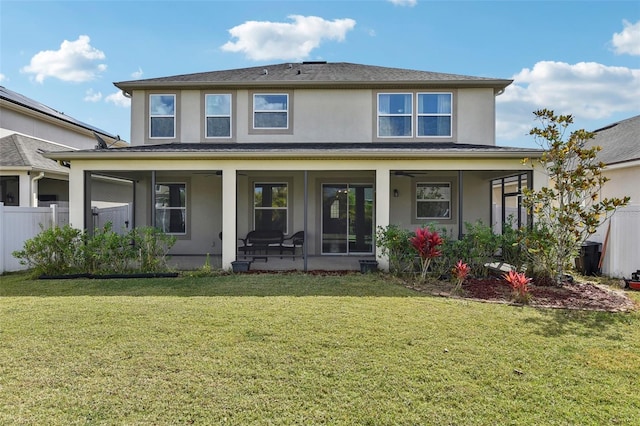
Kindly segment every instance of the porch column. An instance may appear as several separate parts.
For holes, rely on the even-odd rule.
[[[237,234],[237,171],[235,167],[222,167],[222,230],[222,269],[231,269],[231,263],[236,260]]]
[[[85,170],[79,167],[75,165],[69,171],[69,225],[74,228],[82,230],[85,229],[85,225],[84,221],[85,217]]]
[[[378,227],[385,227],[389,225],[390,217],[390,169],[387,167],[379,167],[375,169],[376,177],[375,204],[375,227],[374,232],[377,232]],[[389,266],[389,261],[387,257],[382,255],[380,247],[376,244],[376,257],[379,264],[379,268],[388,272]]]

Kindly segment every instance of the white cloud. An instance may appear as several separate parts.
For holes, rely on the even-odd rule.
[[[640,21],[633,24],[625,20],[623,22],[624,29],[621,33],[614,33],[611,43],[612,42],[616,54],[640,55]]]
[[[103,52],[91,46],[89,36],[82,35],[75,41],[64,40],[57,51],[48,50],[39,52],[31,58],[30,64],[22,68],[21,71],[26,73],[35,74],[35,80],[41,84],[48,77],[57,78],[64,81],[77,82],[83,82],[95,79],[98,74],[106,70],[107,64],[95,63],[104,60],[106,56]]]
[[[6,77],[4,74],[0,73],[0,82],[3,82],[8,79]]]
[[[387,0],[391,3],[397,6],[405,6],[412,7],[416,5],[417,4],[417,0]]]
[[[94,92],[94,90],[92,89],[88,89],[85,94],[84,101],[89,102],[97,102],[101,100],[102,98],[102,93],[100,92]]]
[[[144,73],[142,69],[139,67],[137,71],[133,72],[131,75],[132,78],[137,79],[141,78],[142,77]]]
[[[223,51],[234,52],[242,52],[250,59],[258,61],[279,59],[284,60],[300,60],[309,56],[310,52],[319,46],[324,39],[341,41],[345,39],[346,32],[354,28],[356,22],[351,19],[339,19],[328,21],[316,16],[308,16],[292,15],[288,17],[294,22],[285,23],[262,21],[248,21],[229,30],[230,35],[237,40],[227,42],[221,47]]]
[[[131,99],[124,96],[121,91],[119,91],[105,97],[105,102],[111,103],[117,106],[124,107],[130,107],[131,103]]]
[[[536,63],[532,69],[525,68],[513,77],[514,83],[508,87],[502,95],[497,97],[497,122],[496,126],[497,140],[501,141],[518,139],[528,134],[530,129],[535,126],[533,112],[544,107],[553,110],[558,114],[572,114],[576,119],[589,120],[605,119],[616,113],[624,113],[637,114],[640,96],[640,69],[608,66],[593,62],[572,64],[561,62],[544,61]]]

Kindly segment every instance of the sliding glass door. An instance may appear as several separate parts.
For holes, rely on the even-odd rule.
[[[350,254],[354,253],[369,254],[373,253],[373,235],[374,231],[373,210],[373,186],[365,184],[322,184],[322,254]]]

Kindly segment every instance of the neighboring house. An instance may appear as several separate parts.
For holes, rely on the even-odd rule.
[[[127,146],[118,137],[77,120],[29,98],[0,86],[0,201],[7,206],[35,207],[52,203],[66,203],[69,199],[68,181],[69,167],[44,157],[42,151],[67,151],[75,149],[93,149],[97,143],[96,134],[110,145]]]
[[[71,163],[70,222],[84,228],[92,215],[88,207],[95,194],[90,177],[105,176],[131,180],[134,186],[135,226],[155,225],[179,238],[171,253],[178,255],[221,254],[224,269],[238,256],[238,240],[252,230],[279,230],[287,237],[304,230],[307,256],[377,256],[383,268],[388,265],[375,244],[375,230],[393,223],[410,229],[430,223],[447,228],[454,237],[463,234],[465,222],[495,223],[492,205],[519,196],[505,186],[514,179],[537,188],[546,185],[545,174],[522,164],[522,157],[539,158],[541,150],[503,147],[495,145],[495,99],[512,81],[345,63],[303,62],[114,83],[131,99],[131,147],[48,153],[46,157]]]
[[[594,131],[595,137],[588,142],[588,146],[600,146],[601,150],[598,154],[598,160],[606,164],[603,175],[610,179],[604,186],[600,194],[602,198],[623,197],[630,196],[630,206],[618,210],[613,216],[590,240],[602,243],[604,254],[602,265],[603,274],[615,277],[623,277],[630,278],[632,273],[640,269],[640,124],[640,115],[610,125]],[[606,248],[604,244],[606,239]]]

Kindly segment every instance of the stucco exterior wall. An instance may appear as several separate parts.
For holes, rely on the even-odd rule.
[[[457,142],[462,143],[488,145],[495,145],[495,99],[493,93],[493,89],[466,89],[457,91]]]
[[[317,89],[299,89],[291,91],[290,131],[276,132],[251,132],[251,90],[235,90],[232,118],[232,128],[233,138],[228,142],[371,142],[377,138],[376,119],[375,91],[368,89],[323,90]],[[453,89],[454,97],[453,142],[495,145],[495,99],[492,89]],[[176,112],[178,142],[206,142],[203,130],[203,94],[212,91],[185,90],[181,91],[166,91],[177,95]],[[173,140],[152,139],[146,138],[149,121],[147,104],[149,96],[148,91],[133,91],[131,114],[131,144],[136,145],[169,142]],[[398,139],[411,144],[411,139]],[[435,137],[433,141],[443,141]],[[390,89],[385,92],[395,91]]]

